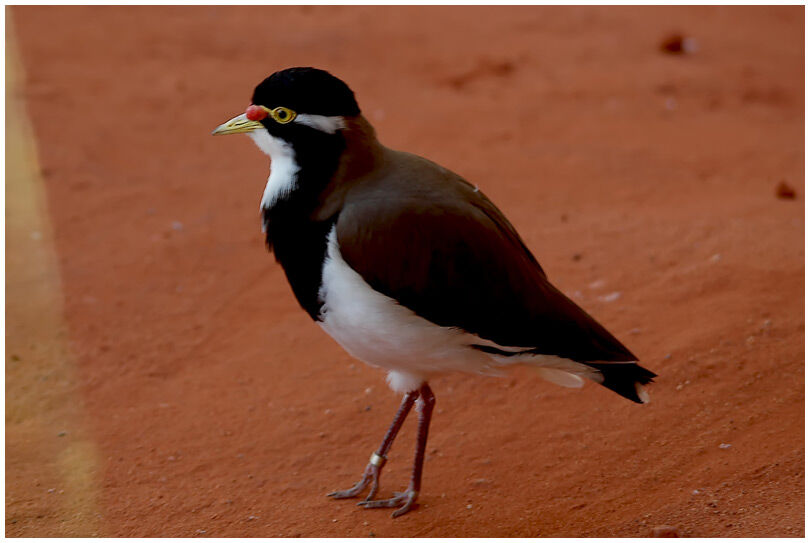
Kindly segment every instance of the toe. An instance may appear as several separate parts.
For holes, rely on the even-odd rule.
[[[409,491],[396,493],[392,498],[384,500],[367,500],[359,502],[357,505],[368,509],[377,508],[398,508],[391,516],[397,517],[407,512],[413,508],[415,504],[417,493],[412,490],[407,490]]]

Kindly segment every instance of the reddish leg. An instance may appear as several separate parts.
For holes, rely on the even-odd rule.
[[[406,513],[414,507],[417,498],[421,487],[421,482],[425,452],[432,411],[435,404],[435,398],[429,386],[424,382],[419,391],[419,399],[416,406],[419,412],[417,441],[411,480],[408,489],[404,492],[395,493],[393,497],[387,500],[379,500],[373,501],[369,498],[358,504],[366,508],[387,508],[398,507],[392,514],[394,518]]]
[[[404,422],[420,392],[415,389],[405,395],[395,416],[378,450],[373,453],[360,481],[347,490],[332,492],[327,496],[339,499],[355,497],[371,484],[371,489],[365,501],[374,499],[378,489],[380,472],[386,461],[386,455],[389,451],[398,432]]]

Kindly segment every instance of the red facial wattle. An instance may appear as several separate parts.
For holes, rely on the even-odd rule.
[[[267,110],[261,106],[255,105],[250,105],[246,110],[246,116],[248,120],[254,121],[258,121],[262,120],[268,116]]]

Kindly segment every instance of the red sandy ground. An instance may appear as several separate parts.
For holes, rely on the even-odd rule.
[[[804,534],[804,359],[803,7],[545,8],[211,7],[190,8],[13,7],[27,75],[27,97],[41,152],[65,291],[66,310],[89,427],[99,447],[102,532],[117,536],[643,536],[660,524],[692,536],[799,536]],[[594,384],[571,392],[519,371],[504,379],[449,374],[432,383],[438,399],[419,510],[398,519],[324,496],[355,481],[387,426],[400,399],[385,388],[382,374],[350,358],[299,310],[280,269],[265,252],[257,213],[268,162],[245,137],[210,138],[210,129],[246,107],[254,85],[272,71],[294,65],[322,66],[348,81],[385,144],[427,156],[474,181],[507,213],[554,281],[626,343],[658,377],[649,407],[632,404]],[[408,422],[382,478],[383,496],[406,485],[415,426]],[[688,56],[662,53],[659,43],[673,31],[696,37],[700,50]],[[7,523],[7,535],[44,535],[36,525]],[[776,186],[784,181],[799,191],[795,200],[776,198]]]

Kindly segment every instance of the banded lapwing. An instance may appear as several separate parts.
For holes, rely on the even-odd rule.
[[[386,371],[389,386],[405,396],[379,448],[372,455],[360,481],[351,488],[329,494],[335,498],[351,498],[370,488],[361,505],[367,508],[392,507],[396,517],[412,509],[419,493],[428,429],[435,400],[428,382],[432,376],[453,371],[494,375],[516,365],[534,367],[541,376],[562,386],[581,386],[584,378],[598,383],[637,403],[648,401],[643,386],[656,375],[636,363],[638,358],[596,321],[551,284],[544,271],[502,212],[477,188],[454,173],[422,157],[382,146],[347,84],[325,71],[312,68],[292,68],[273,73],[256,87],[248,110],[214,129],[214,134],[246,133],[271,158],[270,173],[260,205],[267,245],[283,268],[301,308],[352,356]],[[410,486],[390,499],[375,500],[381,470],[397,433],[414,404],[419,412],[417,444]]]

